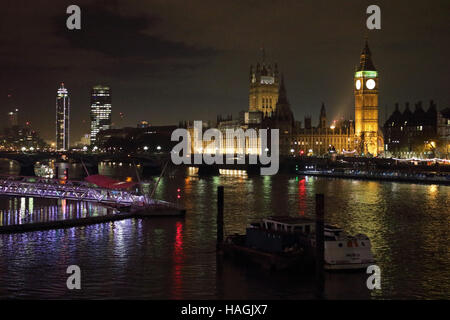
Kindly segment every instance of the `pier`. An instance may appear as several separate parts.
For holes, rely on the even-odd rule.
[[[99,216],[93,216],[80,218],[18,224],[0,226],[0,233],[12,233],[53,229],[67,228],[108,222],[132,218],[141,218],[151,216],[180,216],[184,215],[185,211],[174,204],[165,201],[152,199],[145,195],[139,195],[129,191],[123,190],[115,190],[99,188],[85,182],[32,177],[10,176],[0,176],[0,195],[54,199],[61,199],[78,201],[93,202],[100,204],[113,210],[113,214],[107,214]]]
[[[86,182],[78,181],[33,177],[17,176],[0,176],[0,195],[36,197],[75,200],[96,202],[111,205],[130,205],[134,203],[152,204],[155,201],[143,195],[138,195],[126,190],[115,190],[100,188]]]

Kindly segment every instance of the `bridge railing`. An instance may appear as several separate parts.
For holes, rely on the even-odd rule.
[[[152,205],[160,202],[153,200],[146,196],[134,194],[133,192],[121,190],[114,190],[96,187],[84,181],[72,181],[74,180],[65,181],[57,179],[53,179],[37,177],[11,176],[0,176],[0,193],[5,194],[21,196],[31,196],[51,198],[63,198],[86,201],[93,201],[114,204],[128,204],[128,205],[141,203],[144,205]]]

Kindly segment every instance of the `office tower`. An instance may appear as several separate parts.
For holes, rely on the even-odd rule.
[[[9,127],[13,127],[18,126],[18,117],[19,109],[15,108],[14,111],[9,112],[8,115],[8,121]]]
[[[90,114],[91,120],[91,133],[90,137],[91,141],[91,145],[95,146],[96,137],[97,133],[102,130],[106,130],[111,128],[111,95],[110,88],[107,86],[97,85],[92,88],[91,95],[91,110]]]
[[[62,82],[60,87],[57,91],[56,106],[56,147],[58,151],[64,151],[69,150],[70,122],[70,100],[68,90],[64,86]]]

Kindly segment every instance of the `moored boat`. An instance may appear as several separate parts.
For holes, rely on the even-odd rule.
[[[259,222],[253,223],[247,228],[245,236],[233,236],[228,238],[225,244],[225,250],[244,253],[255,261],[257,256],[269,256],[275,268],[281,266],[288,267],[297,267],[299,263],[308,268],[315,257],[315,221],[311,219],[300,217],[277,216],[263,219]],[[375,262],[371,249],[370,239],[366,235],[359,234],[355,236],[349,235],[340,228],[329,225],[324,225],[324,269],[329,270],[345,270],[364,269]]]

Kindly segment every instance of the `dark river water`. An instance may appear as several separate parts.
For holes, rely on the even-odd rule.
[[[225,186],[225,234],[244,233],[248,223],[257,218],[273,215],[310,216],[314,215],[314,201],[316,192],[325,194],[326,221],[339,226],[351,233],[365,233],[371,238],[374,255],[381,270],[381,289],[367,290],[366,283],[368,275],[364,273],[326,273],[325,296],[329,299],[365,299],[450,298],[450,187],[446,186],[320,178],[280,175],[269,177],[223,176],[207,177],[179,174],[163,177],[155,194],[156,198],[171,201],[180,201],[188,210],[185,218],[158,218],[138,220],[134,219],[68,229],[5,235],[0,235],[0,298],[105,298],[170,299],[314,299],[314,276],[298,274],[271,274],[265,271],[217,258],[215,251],[216,225],[216,190],[219,185]],[[74,216],[104,214],[106,209],[93,204],[57,200],[4,197],[0,198],[0,224],[12,223],[24,217],[35,220],[58,219]],[[67,275],[66,270],[69,265],[78,265],[81,270],[81,290],[68,290],[66,286]],[[134,168],[116,165],[101,165],[100,173],[121,177],[134,176]],[[18,173],[14,165],[0,161],[0,173]],[[148,191],[158,177],[154,177],[145,187]],[[177,188],[181,188],[181,199],[177,200]]]

